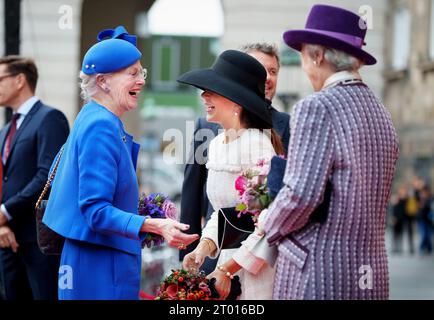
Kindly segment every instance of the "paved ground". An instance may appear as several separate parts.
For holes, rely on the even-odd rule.
[[[434,300],[434,255],[428,256],[421,256],[417,254],[413,255],[409,255],[407,248],[404,248],[405,253],[398,255],[389,254],[390,289],[390,299],[395,300]],[[390,243],[390,237],[387,242]]]
[[[399,255],[389,253],[390,289],[390,299],[395,300],[434,300],[434,255],[428,256],[421,256],[417,254],[412,256],[408,254],[408,249],[405,244],[403,254]],[[160,250],[145,250],[143,258],[144,270],[142,287],[146,292],[151,293],[155,292],[159,283],[164,276],[170,269],[180,267],[177,257],[177,250],[165,248]],[[387,238],[388,247],[390,248],[390,235]]]

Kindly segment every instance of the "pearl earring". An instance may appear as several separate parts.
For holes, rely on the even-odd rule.
[[[317,61],[313,61],[314,65],[317,65]]]
[[[233,114],[236,116],[239,114],[236,112]]]

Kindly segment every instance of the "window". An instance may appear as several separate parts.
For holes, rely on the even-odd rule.
[[[411,20],[409,10],[406,8],[401,7],[395,11],[393,20],[394,26],[393,44],[392,59],[392,68],[395,70],[399,70],[406,69],[408,65],[409,55],[410,51],[411,31]]]
[[[153,70],[151,73],[153,86],[154,86],[156,90],[173,90],[177,85],[176,78],[180,70],[180,45],[178,41],[170,38],[161,38],[156,40],[153,44],[152,61]]]

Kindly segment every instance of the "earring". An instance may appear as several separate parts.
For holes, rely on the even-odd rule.
[[[317,61],[313,61],[314,65],[317,65]]]
[[[236,112],[233,114],[236,116],[238,116],[238,113]]]

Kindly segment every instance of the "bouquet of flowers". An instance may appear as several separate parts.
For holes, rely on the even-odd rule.
[[[238,218],[243,214],[251,214],[254,222],[257,222],[257,219],[262,210],[267,208],[272,201],[272,199],[268,193],[267,178],[269,171],[269,162],[265,159],[261,159],[254,167],[244,170],[237,178],[235,182],[235,187],[238,192],[240,197],[235,209],[239,212]]]
[[[139,202],[138,213],[143,216],[147,216],[153,218],[166,218],[177,219],[177,210],[173,202],[168,199],[168,197],[160,193],[153,193],[147,196],[144,192],[139,198]],[[146,237],[141,244],[143,249],[146,245],[149,249],[152,245],[160,245],[164,242],[164,238],[157,234],[151,233],[147,233]]]
[[[183,269],[172,270],[172,273],[161,282],[157,295],[154,299],[157,300],[214,300],[218,299],[219,295],[214,286],[215,279],[207,279],[205,273],[202,271],[198,273],[189,272]]]
[[[156,296],[152,296],[147,294],[142,291],[140,293],[140,298],[143,299],[166,300],[219,300],[219,294],[215,288],[216,278],[207,279],[204,271],[197,272],[187,271],[183,269],[178,269],[176,270],[172,270],[171,274],[164,279],[161,283]],[[241,289],[241,285],[238,275],[231,279],[231,290],[226,300],[234,300],[242,293]]]

